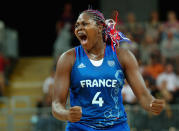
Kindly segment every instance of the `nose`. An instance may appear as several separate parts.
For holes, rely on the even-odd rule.
[[[78,36],[78,32],[82,30],[82,28],[79,24],[78,27],[75,28],[75,32],[74,30],[76,36]]]
[[[81,31],[83,28],[82,24],[81,26],[80,24],[76,29],[77,31]]]
[[[78,35],[78,32],[83,30],[83,28],[80,24],[75,30],[75,34]]]

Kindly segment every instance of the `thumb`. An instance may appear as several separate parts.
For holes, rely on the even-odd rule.
[[[165,101],[162,99],[155,99],[150,103],[150,107],[153,107],[151,106],[158,104],[156,105],[161,105],[165,106]]]

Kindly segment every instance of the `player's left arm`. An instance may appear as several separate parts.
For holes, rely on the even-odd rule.
[[[126,78],[132,89],[134,93],[138,99],[141,106],[146,110],[150,112],[151,112],[156,115],[160,114],[160,113],[163,109],[165,105],[165,101],[161,99],[155,99],[150,93],[147,89],[145,83],[141,74],[139,71],[139,67],[136,59],[134,55],[128,50],[121,48],[117,48],[117,53],[120,63],[121,63],[125,73]]]

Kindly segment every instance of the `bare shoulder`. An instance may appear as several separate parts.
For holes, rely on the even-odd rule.
[[[137,61],[134,55],[130,50],[119,47],[118,48],[117,46],[116,51],[119,61],[124,69],[128,66],[133,66],[137,65]]]
[[[126,55],[130,53],[131,52],[127,49],[121,47],[117,47],[116,49],[117,55],[120,55],[118,56],[122,55]]]
[[[75,61],[75,48],[71,48],[73,49],[70,49],[62,54],[59,58],[57,64],[57,69],[58,67],[58,66],[62,65],[61,66],[63,65],[67,67],[72,67]]]

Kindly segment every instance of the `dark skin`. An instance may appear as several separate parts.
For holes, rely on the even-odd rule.
[[[70,85],[70,77],[71,71],[75,61],[75,49],[71,49],[63,54],[59,59],[57,65],[57,69],[55,77],[55,86],[53,91],[52,106],[52,112],[53,114],[57,119],[66,121],[67,120],[71,122],[75,122],[79,121],[82,116],[82,110],[80,106],[76,106],[72,107],[68,110],[65,108],[68,94]],[[165,104],[164,100],[157,99],[153,98],[147,90],[143,79],[139,71],[138,63],[137,63],[136,59],[132,53],[128,50],[120,48],[117,48],[117,55],[122,66],[123,67],[126,78],[132,89],[137,98],[138,98],[139,102],[144,109],[156,115],[158,115],[163,109]],[[89,15],[85,13],[84,13],[79,16],[79,17],[76,23],[75,34],[81,43],[81,44],[86,51],[90,59],[94,60],[98,60],[103,58],[104,56],[104,52],[105,44],[103,41],[102,35],[102,31],[103,27],[101,25],[97,25],[95,21],[91,19]],[[80,36],[81,34],[85,34],[87,36],[87,40],[84,41]]]

